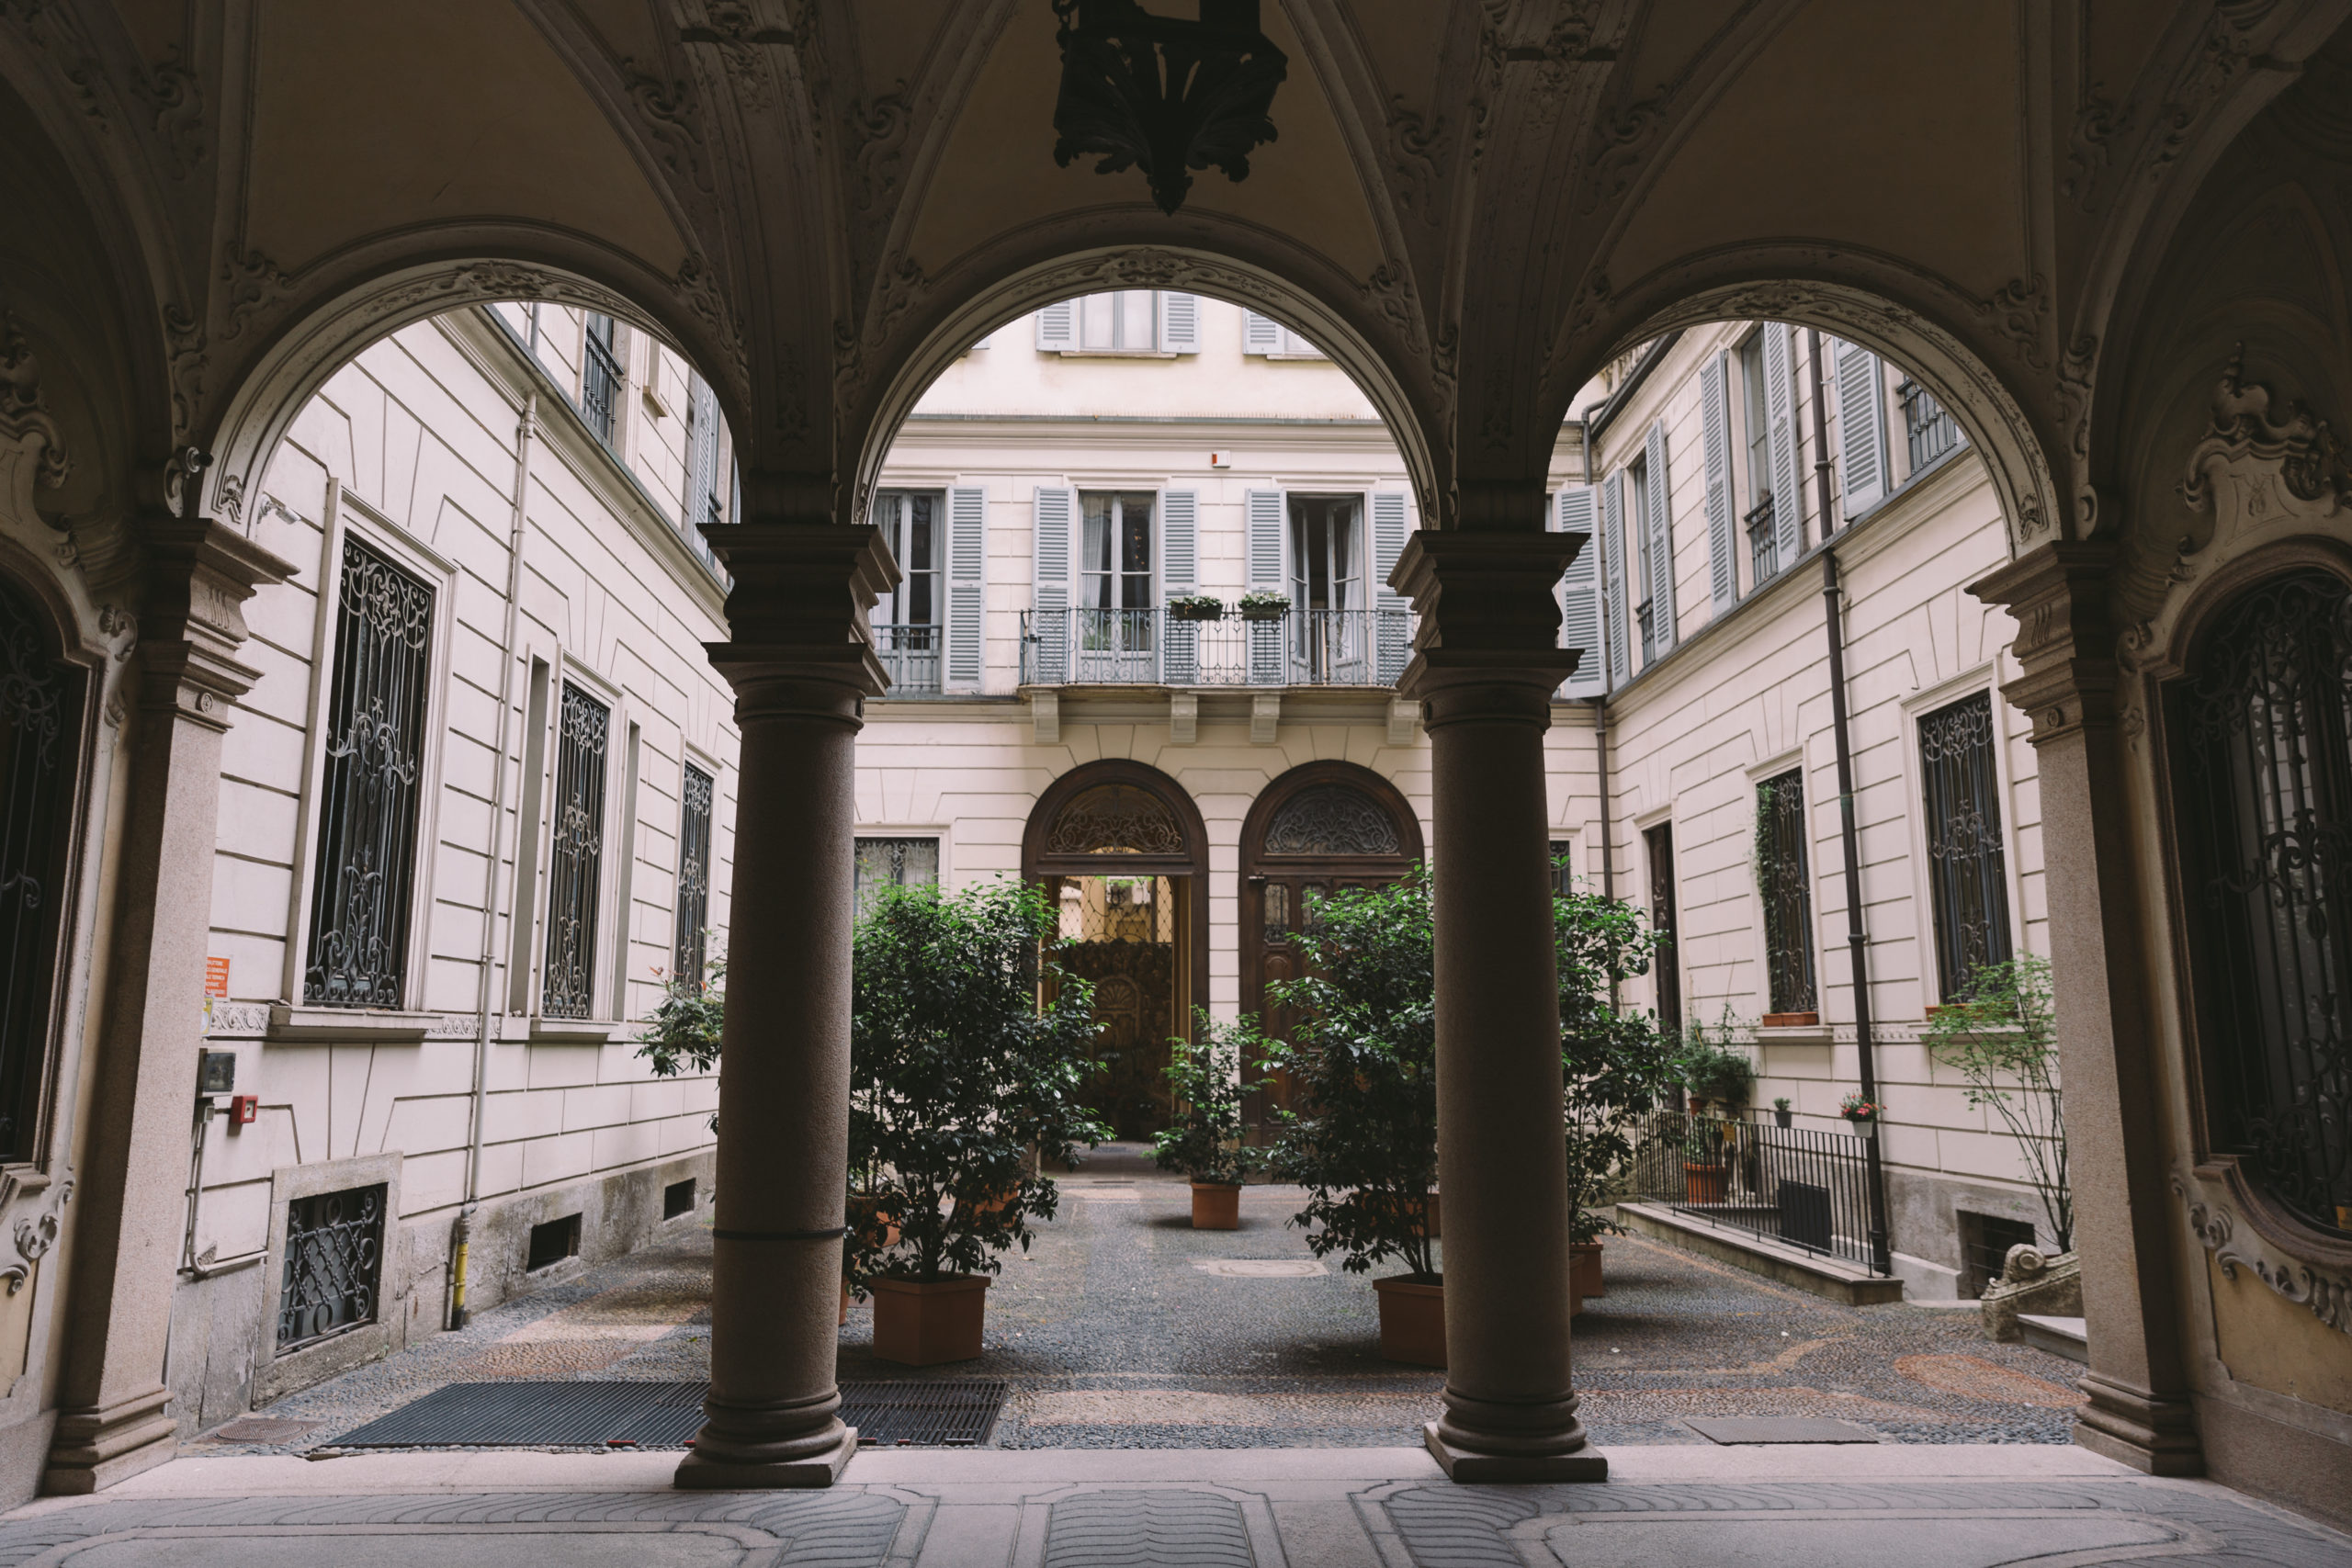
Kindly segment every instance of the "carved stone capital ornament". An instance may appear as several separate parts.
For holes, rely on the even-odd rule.
[[[1424,724],[1431,729],[1464,719],[1514,719],[1546,726],[1551,695],[1577,667],[1580,651],[1558,647],[1560,615],[1555,586],[1589,537],[1582,533],[1421,531],[1409,536],[1389,582],[1411,599],[1419,618],[1413,656],[1397,682],[1400,693],[1421,703]]]
[[[737,691],[739,721],[748,724],[768,717],[812,718],[854,726],[861,722],[863,699],[885,692],[889,682],[873,647],[869,613],[880,595],[894,588],[901,577],[877,528],[865,525],[753,523],[705,526],[704,533],[734,581],[726,606],[732,639],[707,646],[711,661]]]
[[[216,521],[156,518],[145,523],[139,533],[148,554],[147,598],[139,621],[144,705],[225,729],[230,707],[259,680],[260,671],[234,656],[248,635],[241,607],[260,587],[291,579],[297,569],[231,527]]]
[[[2109,724],[2115,721],[2119,676],[2109,603],[2115,574],[2115,549],[2104,542],[2052,541],[1968,586],[1968,592],[1984,602],[2007,608],[2019,626],[2012,649],[2024,671],[2001,688],[2005,698],[2031,718],[2036,746],[2078,732],[2086,724]]]
[[[2216,517],[2216,540],[2226,540],[2272,525],[2296,526],[2339,515],[2352,501],[2352,475],[2347,475],[2344,454],[2327,424],[2301,401],[2277,399],[2268,386],[2245,381],[2243,343],[2222,376],[2213,403],[2211,429],[2191,451],[2179,494],[2191,510]]]
[[[21,1292],[40,1258],[53,1247],[61,1233],[63,1208],[73,1196],[75,1184],[71,1176],[52,1185],[45,1178],[15,1169],[0,1174],[0,1224],[8,1226],[5,1235],[0,1235],[0,1279],[6,1279],[8,1295]]]
[[[0,494],[7,494],[16,510],[29,513],[33,484],[54,490],[64,483],[71,468],[60,427],[46,407],[40,385],[40,365],[13,314],[0,312]]]

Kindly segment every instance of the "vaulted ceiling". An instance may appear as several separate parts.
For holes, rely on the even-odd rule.
[[[679,343],[722,389],[758,511],[845,517],[892,422],[938,365],[982,330],[1054,294],[1122,284],[1185,286],[1269,308],[1330,344],[1397,428],[1432,515],[1474,526],[1521,525],[1569,399],[1607,355],[1674,321],[1729,313],[1814,321],[1895,354],[1937,383],[1997,468],[2023,536],[2092,527],[2103,461],[2085,431],[2132,333],[2143,275],[2215,158],[2352,11],[2351,0],[2084,0],[2064,7],[1985,0],[1265,0],[1262,27],[1289,63],[1246,181],[1204,170],[1173,217],[1151,203],[1143,175],[1054,159],[1059,53],[1052,0],[413,0],[377,6],[301,0],[0,0],[0,306],[19,315],[110,469],[132,471],[149,502],[171,491],[175,452],[215,452],[199,505],[232,515],[294,400],[364,341],[425,311],[498,296],[607,301]]]

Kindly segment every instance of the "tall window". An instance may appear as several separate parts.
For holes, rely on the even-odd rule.
[[[327,702],[325,760],[320,792],[318,851],[314,867],[303,999],[318,1005],[389,1009],[401,1007],[407,976],[421,798],[421,759],[425,741],[434,589],[348,534],[344,540],[335,651]]]
[[[1555,897],[1570,897],[1576,888],[1573,866],[1573,840],[1551,840],[1548,846],[1550,863],[1552,867],[1552,889]]]
[[[1087,610],[1147,610],[1152,607],[1152,514],[1156,498],[1148,493],[1082,492],[1082,533],[1080,569],[1080,604]]]
[[[0,588],[0,784],[5,784],[6,832],[0,836],[0,1159],[32,1158],[39,1119],[37,1109],[50,1032],[51,959],[63,897],[64,846],[70,836],[66,817],[78,752],[78,682],[72,669],[51,656],[40,626],[14,592]]]
[[[1973,973],[1980,965],[2009,960],[2012,951],[1996,754],[1998,737],[1988,694],[1981,693],[1926,715],[1919,726],[1928,850],[1938,976],[1944,999],[1964,997]]]
[[[618,355],[616,324],[613,317],[592,313],[586,316],[582,372],[581,412],[592,430],[609,446],[617,439],[620,394],[624,378]]]
[[[1157,295],[1151,290],[1122,290],[1084,296],[1078,302],[1080,344],[1087,349],[1149,352],[1159,349]]]
[[[1771,484],[1767,385],[1764,366],[1764,333],[1753,332],[1737,350],[1740,377],[1745,440],[1747,509],[1752,510],[1770,500]]]
[[[933,838],[860,837],[854,840],[854,891],[856,910],[861,917],[871,908],[880,889],[887,886],[936,886],[939,874],[939,840]]]
[[[1764,914],[1769,1011],[1777,1014],[1817,1013],[1813,925],[1807,852],[1807,818],[1801,770],[1792,770],[1757,786],[1756,876]]]
[[[901,582],[875,606],[872,619],[879,656],[897,692],[935,692],[941,689],[943,634],[944,497],[934,492],[886,492],[876,494],[871,516],[902,571]]]
[[[1294,497],[1291,501],[1291,596],[1295,609],[1290,626],[1294,682],[1322,683],[1361,681],[1365,673],[1366,626],[1363,607],[1364,573],[1361,502],[1356,498]]]
[[[1654,617],[1655,591],[1653,578],[1657,566],[1650,525],[1646,456],[1635,457],[1625,468],[1623,480],[1631,523],[1630,536],[1638,554],[1639,597],[1634,609],[1645,669],[1657,658],[1657,626]]]
[[[673,977],[698,989],[704,982],[707,955],[709,886],[715,781],[711,775],[689,761],[684,767],[675,917]]]
[[[601,873],[602,831],[610,722],[610,707],[566,681],[561,690],[553,826],[550,841],[548,905],[542,1014],[550,1018],[586,1020],[592,1016]]]
[[[1678,1032],[1683,1024],[1679,980],[1672,824],[1659,824],[1644,833],[1650,872],[1651,920],[1659,942],[1650,968],[1657,988],[1657,1010],[1661,1029]]]
[[[715,393],[707,382],[689,369],[686,408],[685,469],[681,508],[683,523],[691,536],[698,527],[720,523],[719,429],[721,421]]]
[[[2341,1236],[2352,1236],[2352,1054],[2347,1054],[2347,992],[2352,992],[2352,592],[2334,575],[2306,570],[2257,585],[2229,605],[2192,655],[2187,677],[2166,693],[2178,794],[2186,898],[2199,940],[2189,942],[2205,1062],[2208,1134],[2216,1152],[2238,1155],[2244,1173],[2304,1222]]]

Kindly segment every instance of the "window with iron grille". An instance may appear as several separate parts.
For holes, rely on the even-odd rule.
[[[434,588],[348,534],[344,540],[335,650],[326,708],[326,738],[304,986],[305,1002],[327,1007],[401,1008],[407,978],[429,689]]]
[[[1549,843],[1553,893],[1558,897],[1568,897],[1574,893],[1573,841],[1568,840],[1551,840]]]
[[[616,440],[620,393],[624,379],[617,352],[616,324],[613,317],[591,313],[586,317],[582,377],[581,410],[583,420],[608,447]]]
[[[1962,444],[1962,437],[1956,421],[1925,388],[1907,378],[1896,389],[1905,414],[1910,471],[1916,475]]]
[[[1758,784],[1755,872],[1764,912],[1769,1011],[1777,1014],[1816,1012],[1815,973],[1807,848],[1807,818],[1801,770],[1792,770]]]
[[[562,686],[549,863],[549,886],[542,1015],[550,1018],[585,1020],[592,1016],[601,873],[602,833],[610,724],[610,707],[567,682]]]
[[[2334,575],[2308,570],[2260,583],[2226,607],[2192,652],[2186,676],[2166,692],[2191,941],[2188,943],[2199,1015],[2209,1142],[2287,1210],[2322,1231],[2352,1237],[2352,1046],[2347,1046],[2346,997],[2352,989],[2352,592]]]
[[[939,876],[939,840],[934,838],[909,838],[859,837],[854,841],[854,886],[856,910],[861,917],[871,908],[880,889],[886,886],[935,886]]]
[[[1650,870],[1651,919],[1657,943],[1651,967],[1657,992],[1656,1009],[1661,1029],[1679,1032],[1682,1024],[1678,949],[1672,824],[1659,824],[1644,833]]]
[[[0,589],[0,785],[5,787],[5,833],[0,833],[0,1158],[17,1161],[33,1156],[43,1066],[47,1059],[52,995],[51,970],[68,834],[65,814],[78,753],[78,676],[51,654],[40,626],[15,592]]]
[[[703,984],[707,955],[708,900],[715,782],[710,774],[690,762],[684,765],[675,919],[674,977],[698,987]]]
[[[2012,954],[2004,843],[1996,755],[1998,735],[1988,694],[1981,693],[1926,715],[1919,723],[1926,832],[1938,976],[1942,998],[1955,1001],[1967,994],[1974,972],[1984,964],[2007,962]]]
[[[296,1199],[289,1203],[278,1314],[277,1345],[281,1353],[376,1319],[387,1186],[379,1184]]]

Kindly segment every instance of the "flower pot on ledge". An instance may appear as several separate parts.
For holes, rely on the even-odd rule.
[[[1191,1183],[1193,1228],[1203,1230],[1238,1230],[1238,1200],[1241,1190],[1240,1184],[1232,1184],[1194,1181]]]
[[[1719,1204],[1724,1201],[1727,1192],[1729,1170],[1727,1166],[1717,1164],[1701,1164],[1685,1161],[1686,1201],[1694,1204]]]
[[[1577,1296],[1598,1298],[1606,1295],[1602,1274],[1602,1244],[1595,1241],[1571,1244],[1571,1288]]]
[[[1206,623],[1220,621],[1225,618],[1226,609],[1221,603],[1204,604],[1170,603],[1167,608],[1170,619],[1180,622]]]
[[[1262,623],[1282,621],[1288,615],[1290,607],[1287,604],[1253,605],[1245,604],[1238,607],[1240,618],[1245,621]]]
[[[1820,1024],[1819,1011],[1791,1011],[1762,1014],[1760,1026],[1770,1028],[1813,1027]]]
[[[931,1281],[878,1276],[865,1282],[874,1303],[874,1353],[877,1359],[911,1366],[926,1366],[980,1358],[987,1292],[991,1280],[988,1275],[951,1275]]]
[[[1442,1276],[1438,1274],[1408,1274],[1375,1280],[1380,1318],[1380,1356],[1385,1359],[1416,1365],[1442,1368],[1447,1366]]]

